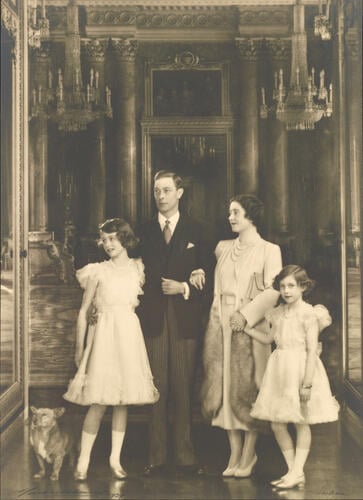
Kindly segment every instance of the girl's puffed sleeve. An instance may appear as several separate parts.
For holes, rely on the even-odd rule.
[[[315,316],[317,319],[319,327],[319,332],[320,332],[332,324],[332,319],[330,314],[328,310],[324,305],[318,304],[313,307],[314,312]]]
[[[144,286],[145,282],[145,267],[143,263],[141,258],[137,258],[139,259],[135,259],[135,264],[137,271],[139,279],[139,286],[138,295],[143,295],[144,293],[142,287]]]
[[[88,279],[93,279],[98,280],[100,269],[100,263],[91,263],[89,264],[88,264],[82,268],[76,271],[76,277],[82,288],[85,289],[87,285]]]

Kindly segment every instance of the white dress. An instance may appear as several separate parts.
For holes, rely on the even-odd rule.
[[[328,311],[322,306],[311,306],[303,301],[296,310],[288,312],[287,307],[282,304],[266,315],[266,319],[271,323],[277,348],[273,352],[269,359],[258,396],[251,412],[252,417],[274,422],[289,423],[287,422],[314,424],[338,420],[339,405],[331,393],[329,382],[326,372],[317,352],[315,359],[315,366],[312,383],[311,395],[308,402],[300,402],[299,391],[304,377],[307,353],[306,348],[306,332],[312,324],[317,323],[319,327],[325,321],[323,309],[329,317]]]
[[[89,264],[77,271],[76,276],[82,288],[86,288],[87,280],[91,277],[98,282],[94,300],[97,311],[97,322],[95,326],[89,328],[87,344],[77,374],[71,381],[67,391],[63,397],[67,400],[82,405],[98,404],[111,405],[140,405],[154,403],[159,399],[159,394],[154,385],[141,327],[134,308],[138,305],[138,295],[142,294],[142,286],[144,282],[144,267],[141,259],[130,259],[125,266],[117,267],[111,260],[100,263]]]
[[[218,264],[216,269],[215,286],[220,297],[220,308],[223,337],[223,398],[222,405],[216,417],[212,419],[212,425],[230,430],[235,429],[248,430],[248,425],[238,419],[233,413],[230,402],[231,366],[230,362],[231,354],[231,343],[232,331],[229,323],[230,317],[234,312],[249,301],[246,296],[247,290],[253,273],[263,274],[266,288],[270,286],[274,277],[282,269],[280,247],[263,240],[257,232],[248,244],[240,247],[238,237],[232,241],[220,241],[215,252],[218,259]],[[271,352],[267,349],[267,355]]]

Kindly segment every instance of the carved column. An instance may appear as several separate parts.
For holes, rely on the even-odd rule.
[[[285,125],[273,116],[268,122],[268,155],[267,160],[268,182],[268,207],[271,212],[271,228],[275,237],[286,235],[288,230],[289,192],[288,169],[288,159],[287,148],[288,142],[287,133]],[[283,69],[285,75],[288,74],[288,63],[291,52],[290,42],[286,40],[278,39],[267,42],[267,48],[271,58],[273,75],[281,69]]]
[[[236,45],[239,50],[241,59],[240,72],[240,87],[241,91],[240,110],[240,121],[239,158],[236,171],[236,192],[256,193],[258,189],[259,137],[258,120],[259,120],[258,91],[259,87],[258,74],[258,46],[255,40],[244,38],[235,38]]]
[[[89,233],[93,233],[97,230],[98,224],[105,220],[106,200],[106,163],[105,140],[105,125],[104,118],[100,118],[88,126],[91,136],[91,147],[94,149],[89,167],[89,190],[90,198],[88,225]],[[105,60],[105,44],[97,40],[91,40],[84,45],[88,67],[88,74],[85,83],[87,85],[98,87],[100,98],[103,99],[105,94],[104,62]]]
[[[114,93],[115,102],[113,107],[114,109],[114,120],[116,147],[117,177],[116,197],[117,205],[120,209],[120,214],[132,223],[136,223],[137,209],[137,184],[136,161],[136,116],[135,93],[135,61],[138,44],[137,40],[131,39],[112,39],[111,43],[113,47],[117,62],[117,87]]]
[[[47,118],[45,113],[41,112],[31,121],[29,146],[30,152],[29,158],[30,206],[30,231],[45,232],[48,227],[48,191],[47,187],[48,159],[48,137]],[[31,99],[38,103],[40,110],[45,101],[46,97],[46,93],[49,83],[48,75],[50,63],[49,52],[49,47],[43,44],[39,49],[34,50],[33,80],[30,84],[31,94]]]

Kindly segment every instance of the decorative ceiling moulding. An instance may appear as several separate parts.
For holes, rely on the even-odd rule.
[[[87,18],[86,32],[88,36],[101,36],[107,34],[114,36],[126,35],[133,33],[141,40],[165,40],[166,36],[171,39],[208,40],[227,40],[232,38],[238,28],[238,13],[235,8],[227,7],[220,8],[212,7],[201,8],[197,7],[183,8],[184,7],[146,8],[123,9],[95,8],[86,8]]]
[[[124,0],[78,0],[77,4],[80,6],[92,7],[102,6],[106,7],[121,6],[119,7],[144,6],[142,7],[151,6],[161,7],[166,6],[168,7],[173,6],[181,7],[190,6],[218,6],[222,7],[235,6],[260,6],[258,7],[269,6],[294,5],[295,0],[167,0],[127,0],[127,2]],[[62,6],[66,6],[69,0],[46,0],[46,5]],[[303,5],[319,5],[319,0],[303,0]]]
[[[239,7],[239,35],[260,35],[269,36],[286,35],[291,32],[291,9],[288,7],[273,8],[260,6],[251,8]]]

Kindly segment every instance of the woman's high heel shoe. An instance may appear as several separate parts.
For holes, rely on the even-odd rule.
[[[87,471],[80,471],[76,469],[74,473],[74,479],[77,481],[85,481],[87,478]]]
[[[120,466],[116,467],[110,466],[114,478],[121,480],[126,479],[128,476],[125,470]]]
[[[251,462],[247,467],[243,468],[237,467],[236,471],[235,469],[234,477],[239,478],[245,478],[249,477],[252,473],[253,469],[256,464],[257,460],[257,455],[254,455],[254,456]]]
[[[225,477],[233,477],[235,474],[236,469],[237,471],[238,465],[238,464],[232,467],[228,466],[222,473],[222,476]]]
[[[298,475],[298,476],[294,474],[289,474],[279,482],[275,485],[275,488],[282,489],[291,489],[296,487],[301,488],[303,488],[305,484],[305,476],[303,472],[302,474]]]
[[[270,485],[275,486],[285,479],[287,477],[288,473],[286,473],[286,474],[277,479],[270,481]]]

